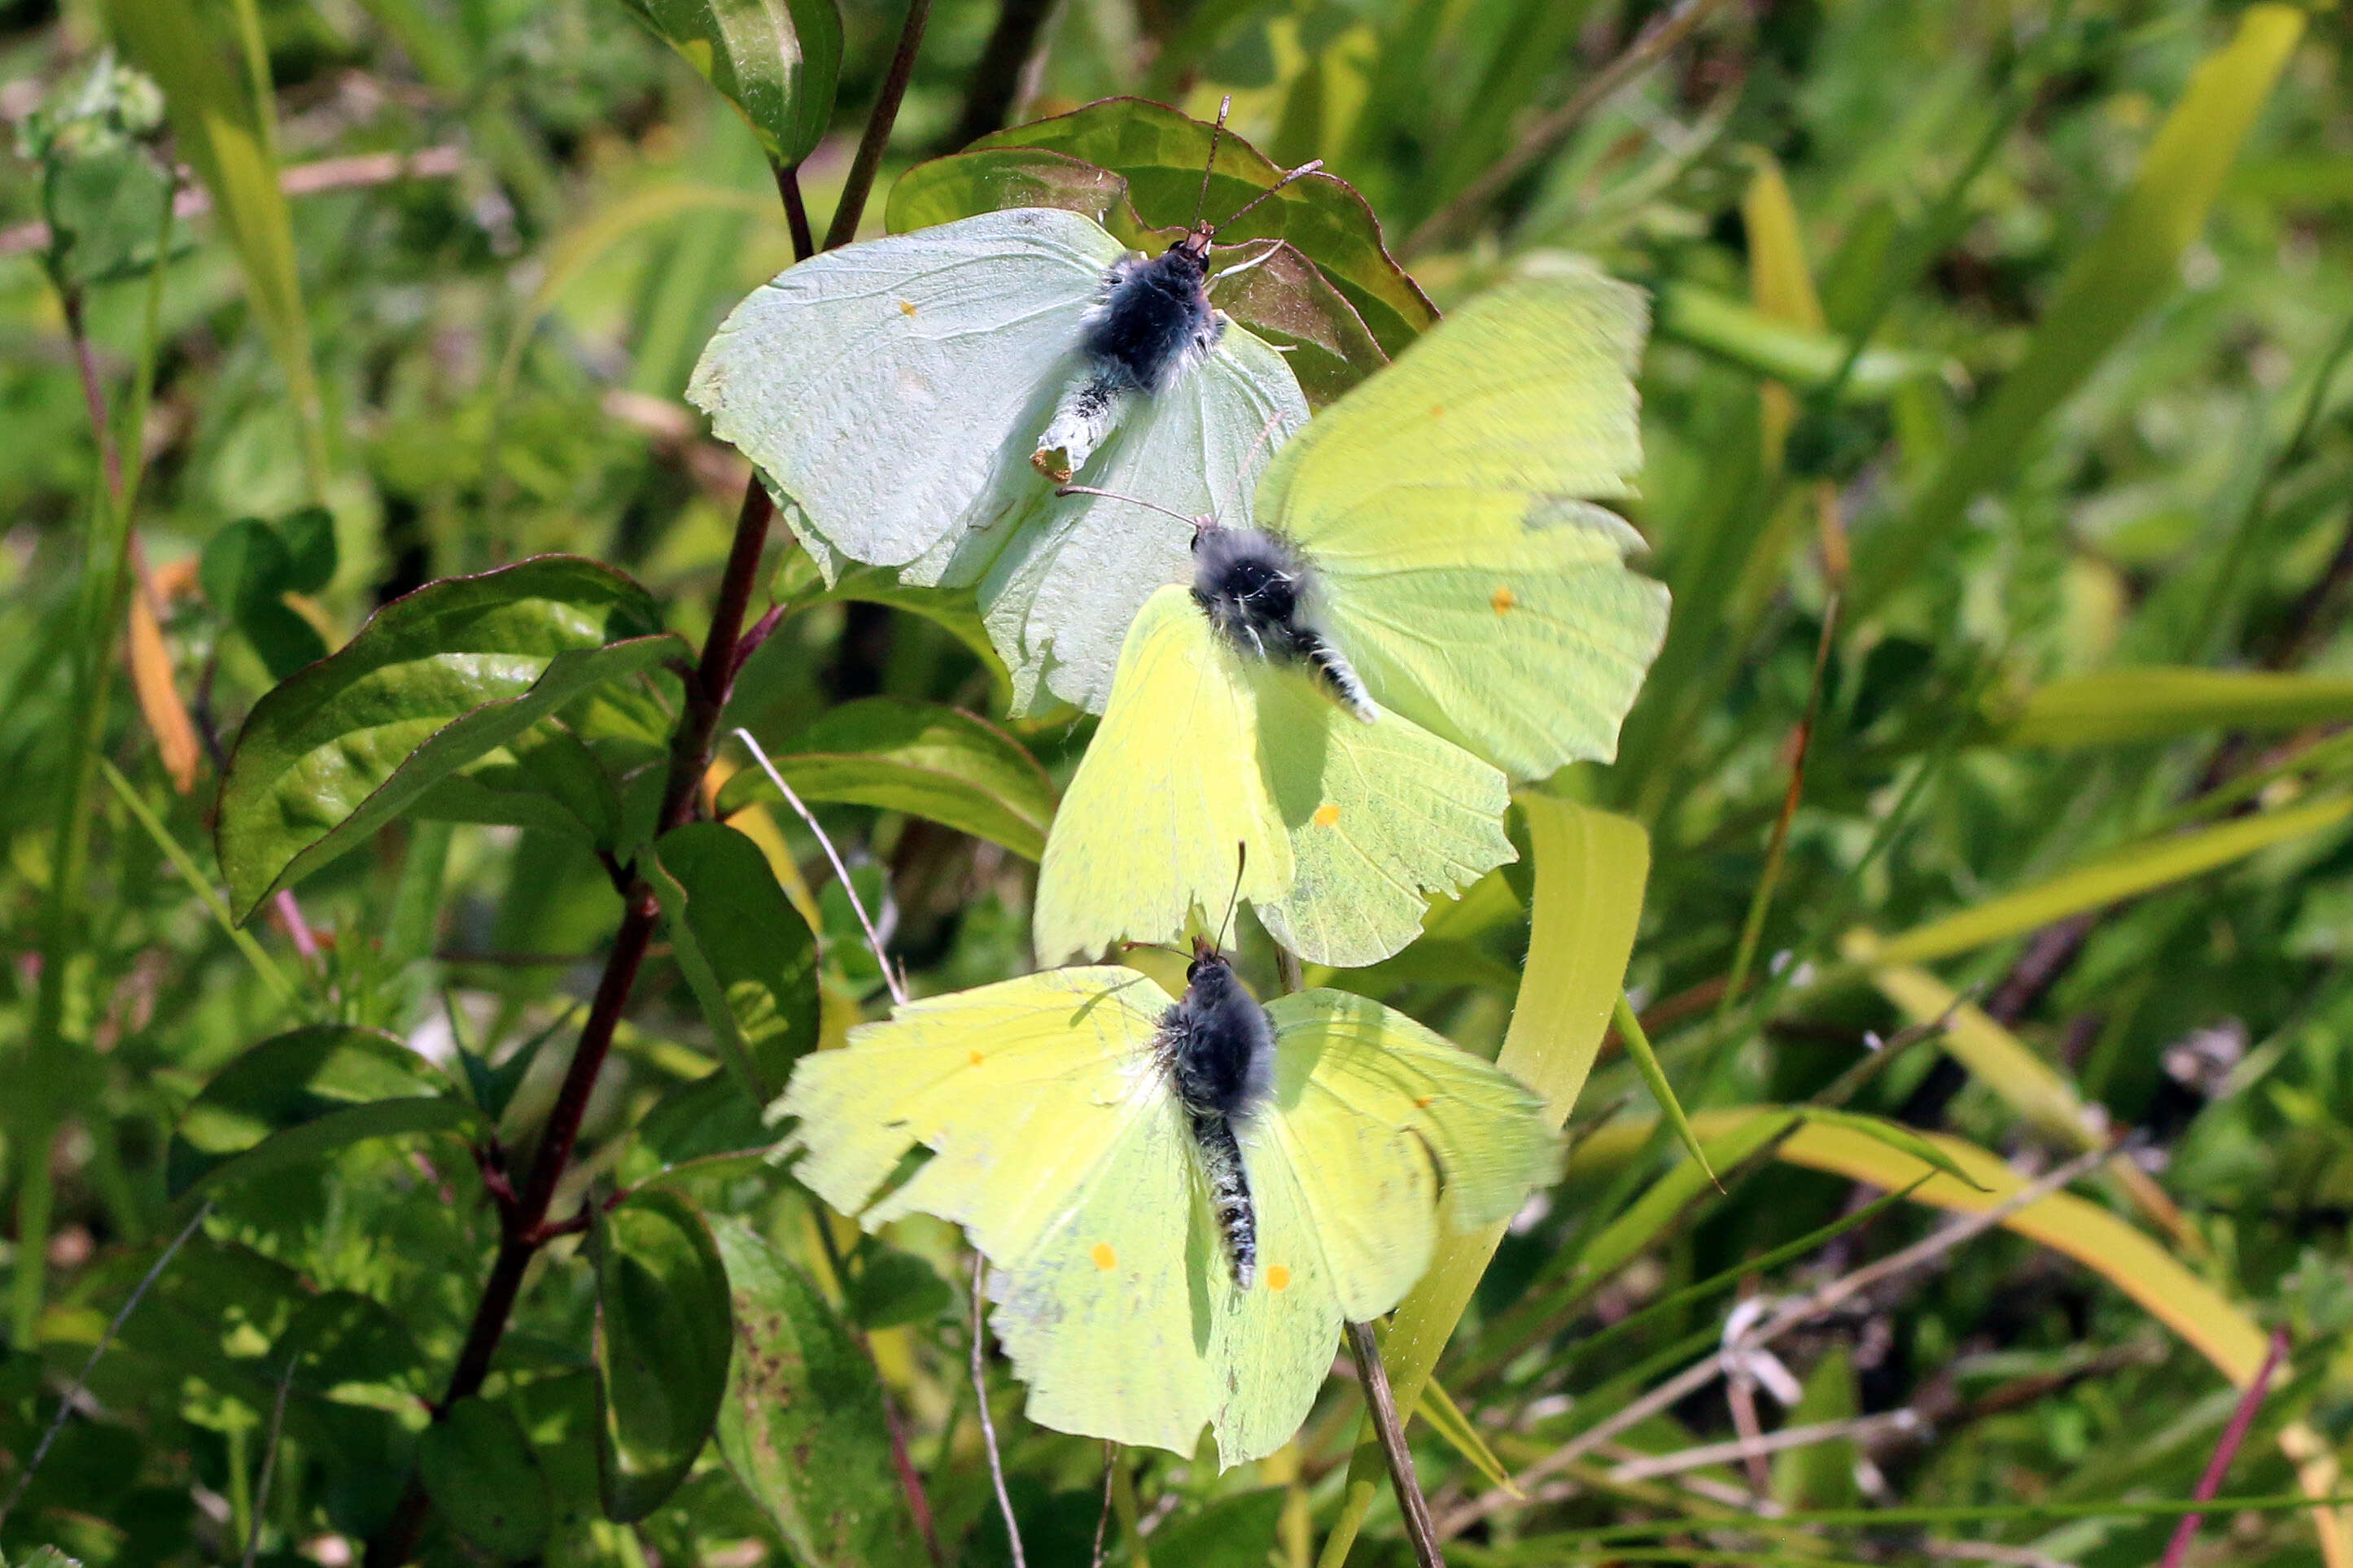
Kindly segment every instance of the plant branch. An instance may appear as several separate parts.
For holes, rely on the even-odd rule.
[[[1588,78],[1569,100],[1532,124],[1517,143],[1444,205],[1411,231],[1398,253],[1408,259],[1450,238],[1530,167],[1548,154],[1593,110],[1664,57],[1714,11],[1721,0],[1681,0],[1677,5],[1655,18],[1625,51]]]
[[[2274,1374],[2286,1355],[2287,1337],[2284,1330],[2274,1330],[2263,1363],[2244,1391],[2193,1494],[2200,1502],[2214,1499],[2264,1399]],[[2180,1517],[2159,1568],[2180,1568],[2205,1515],[2194,1512]]]
[[[984,1300],[986,1258],[976,1249],[973,1270],[970,1372],[995,1494],[1007,1531],[1013,1568],[1027,1568],[1017,1517],[1009,1498],[987,1390]]]
[[[931,0],[910,0],[902,32],[882,88],[853,159],[825,240],[825,249],[836,248],[853,240],[911,77],[928,17]]]
[[[941,144],[941,153],[951,153],[1007,126],[1020,92],[1021,79],[1045,23],[1053,9],[1054,0],[1002,0],[997,20],[970,79],[964,105],[956,124]]]
[[[1417,1476],[1389,1380],[1369,1325],[1351,1321],[1345,1326],[1346,1338],[1398,1502],[1418,1568],[1445,1568],[1436,1528]]]

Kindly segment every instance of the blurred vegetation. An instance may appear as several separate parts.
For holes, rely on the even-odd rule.
[[[1121,93],[1216,111],[1273,160],[1323,159],[1378,214],[1392,248],[1442,310],[1538,249],[1588,254],[1653,291],[1634,519],[1676,597],[1672,631],[1614,764],[1571,770],[1526,805],[1538,851],[1435,915],[1398,960],[1327,979],[1403,1007],[1476,1052],[1504,1049],[1520,996],[1632,934],[1623,983],[1723,1188],[1682,1152],[1613,1030],[1572,1117],[1569,1174],[1510,1228],[1467,1302],[1411,1431],[1424,1488],[1459,1562],[2154,1562],[2264,1354],[2289,1346],[2221,1494],[2351,1492],[2337,1457],[2353,1436],[2353,92],[2343,13],[2188,0],[934,0],[860,232],[880,233],[891,183],[978,135]],[[411,813],[231,929],[213,840],[226,750],[259,697],[384,605],[444,579],[556,551],[618,567],[649,591],[640,626],[700,643],[712,618],[745,471],[680,400],[703,340],[795,251],[769,161],[806,131],[798,183],[821,234],[901,37],[903,11],[847,0],[767,142],[640,16],[666,0],[47,0],[0,4],[0,1554],[53,1545],[88,1563],[354,1561],[398,1512],[413,1474],[431,1561],[711,1563],[1008,1560],[967,1373],[960,1240],[905,1221],[886,1238],[835,1221],[744,1150],[774,1040],[726,1021],[731,976],[826,1034],[874,1015],[883,981],[816,837],[788,813],[737,816],[773,922],[807,919],[815,948],[729,951],[723,922],[663,927],[581,1121],[560,1215],[628,1194],[590,1238],[553,1244],[477,1396],[427,1430],[501,1239],[490,1150],[528,1149],[628,916],[609,867],[577,835],[479,802]],[[1064,716],[947,740],[910,716],[946,703],[999,719],[993,677],[952,619],[814,591],[775,544],[773,590],[791,610],[744,666],[725,720],[805,758],[865,749],[818,812],[920,994],[1025,970],[1038,815],[1026,776],[926,809],[888,771],[921,741],[1066,780],[1088,732]],[[1106,1511],[1112,1561],[1409,1562],[1397,1506],[1354,1448],[1363,1405],[1336,1377],[1292,1448],[1220,1477],[1208,1460],[1103,1449],[1025,1424],[1011,1376],[991,1370],[1006,1489],[1033,1563],[1085,1561]],[[1721,1379],[1641,1411],[1631,1405],[1724,1338],[1733,1297],[1801,1297],[1995,1200],[1841,1118],[1868,1110],[1941,1139],[1936,1156],[1997,1194],[2121,1138],[2074,1189],[1872,1285]],[[2331,1510],[2232,1508],[2210,1518],[2188,1561],[2353,1565]],[[712,1303],[648,1323],[617,1303],[629,1269],[731,1289],[746,1400],[711,1432],[724,1353],[698,1340]],[[582,724],[613,777],[658,781],[677,696],[655,670]],[[672,1425],[606,1430],[614,1342],[676,1357]],[[1767,1458],[1643,1467],[1759,1428],[1831,1425]],[[1546,891],[1562,810],[1588,826],[1591,878]],[[714,5],[820,43],[824,6]],[[716,850],[661,873],[708,889],[745,873]]]

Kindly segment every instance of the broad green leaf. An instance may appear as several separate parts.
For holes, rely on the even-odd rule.
[[[217,612],[244,633],[276,679],[283,680],[296,670],[324,657],[328,649],[316,629],[283,602],[299,574],[293,551],[277,529],[259,518],[248,518],[220,528],[208,541],[200,558],[199,575],[206,598]]]
[[[1351,186],[1334,177],[1316,174],[1286,187],[1218,237],[1222,247],[1261,238],[1285,239],[1305,256],[1349,302],[1385,353],[1393,356],[1437,318],[1428,300],[1387,251],[1371,209]],[[1108,171],[1126,181],[1129,207],[1149,229],[1173,231],[1161,238],[1163,246],[1194,218],[1213,128],[1163,105],[1138,99],[1116,98],[983,138],[969,150],[1023,147],[1059,153]],[[1229,130],[1220,141],[1203,215],[1218,223],[1273,184],[1283,171]],[[1134,245],[1143,236],[1124,234],[1119,237]]]
[[[2002,724],[1995,739],[2009,745],[2060,748],[2162,742],[2220,729],[2252,731],[2278,731],[2353,720],[2353,679],[2280,672],[2188,668],[2126,668],[2055,681],[2036,689]]]
[[[1632,820],[1546,795],[1527,793],[1516,799],[1526,819],[1534,873],[1529,960],[1498,1062],[1547,1100],[1546,1115],[1556,1128],[1565,1122],[1588,1074],[1621,990],[1641,911],[1650,859],[1648,836]],[[1412,1408],[1504,1232],[1504,1223],[1440,1239],[1429,1269],[1400,1305],[1382,1340],[1382,1353],[1400,1410]],[[1342,1510],[1319,1560],[1327,1566],[1343,1562],[1385,1473],[1378,1443],[1367,1421],[1359,1431]]]
[[[846,1294],[849,1311],[862,1329],[872,1331],[934,1319],[956,1300],[956,1293],[925,1260],[892,1247],[871,1234],[860,1239]]]
[[[852,700],[828,711],[799,737],[791,753],[773,758],[779,773],[803,800],[862,805],[917,815],[987,840],[1034,861],[1040,854],[1055,805],[1051,781],[1024,747],[988,721],[957,709],[899,698],[879,697]],[[755,802],[781,799],[763,771],[748,768],[733,775],[720,794],[718,812],[726,816]]]
[[[722,1217],[713,1226],[733,1298],[735,1345],[718,1426],[719,1450],[735,1477],[775,1524],[798,1563],[816,1568],[871,1568],[919,1562],[923,1553],[892,1464],[881,1385],[875,1368],[819,1293],[777,1249],[740,1222]]]
[[[1264,1568],[1286,1500],[1285,1489],[1273,1486],[1226,1496],[1191,1511],[1149,1537],[1151,1560],[1166,1568]]]
[[[478,1396],[459,1400],[423,1432],[417,1450],[418,1473],[439,1517],[470,1542],[496,1557],[512,1560],[537,1556],[546,1541],[554,1520],[546,1479],[529,1439],[512,1415],[502,1405]]]
[[[216,216],[237,253],[255,316],[286,380],[313,491],[326,480],[327,453],[290,217],[259,109],[214,47],[213,36],[191,0],[106,0],[104,11],[109,29],[136,63],[163,87],[180,156],[191,165],[212,196]]]
[[[631,13],[681,56],[744,116],[770,160],[781,168],[794,167],[813,150],[831,121],[843,48],[842,21],[836,0],[623,0]]]
[[[2353,815],[2353,798],[2337,798],[2275,810],[2127,847],[2028,889],[1999,897],[1892,938],[1857,930],[1842,940],[1847,958],[1873,965],[1935,962],[2028,931],[2074,914],[2099,909],[2213,870],[2264,848],[2337,826]]]
[[[1282,243],[1257,249],[1243,264],[1228,268],[1210,281],[1213,303],[1282,351],[1313,407],[1325,406],[1387,363],[1388,358],[1347,299],[1293,245]]]
[[[551,555],[482,574],[434,583],[382,608],[344,648],[270,690],[248,715],[224,781],[216,835],[218,856],[241,920],[274,890],[353,847],[409,807],[427,788],[514,740],[555,709],[597,686],[688,656],[683,640],[660,631],[656,607],[640,588],[619,574],[579,558]]]
[[[2137,175],[2101,233],[2068,268],[2018,365],[2004,376],[1905,518],[1867,536],[1857,566],[1852,616],[1864,616],[1905,579],[1935,543],[1952,530],[1972,498],[2014,473],[2038,430],[2147,310],[2178,286],[2180,255],[2204,226],[2208,210],[2242,142],[2304,31],[2304,14],[2287,5],[2258,4],[2242,13],[2233,40],[2201,62],[2142,160]]]
[[[1771,315],[1748,303],[1694,283],[1674,280],[1661,287],[1655,298],[1654,331],[1658,336],[1683,342],[1802,393],[1827,388],[1848,353],[1848,343],[1832,334]],[[1907,383],[1940,374],[1941,363],[1930,356],[1886,349],[1869,349],[1860,357],[1839,395],[1842,404],[1881,403]]]
[[[42,209],[50,226],[49,266],[71,286],[81,288],[142,274],[155,259],[164,204],[171,193],[171,179],[156,157],[143,146],[126,142],[90,155],[63,157],[48,161],[42,178]]]
[[[350,1385],[385,1387],[418,1395],[427,1393],[427,1363],[406,1323],[375,1299],[349,1290],[329,1290],[312,1299],[298,1311],[269,1352],[267,1363],[283,1370],[291,1359],[293,1369],[289,1386],[300,1392],[325,1395]]]
[[[651,879],[661,900],[675,954],[741,1087],[753,1105],[764,1105],[781,1091],[794,1061],[817,1046],[819,1016],[816,937],[782,891],[760,848],[741,832],[718,823],[690,823],[670,832],[658,842],[650,864]]]
[[[995,147],[929,160],[908,170],[892,187],[885,211],[886,228],[895,235],[987,212],[1017,207],[1050,207],[1080,213],[1107,226],[1111,215],[1123,205],[1128,186],[1120,175],[1064,153],[1029,147]]]
[[[831,602],[868,602],[922,616],[948,632],[973,653],[988,670],[999,696],[1009,693],[1010,683],[970,589],[921,588],[901,584],[894,569],[849,565],[830,586],[822,580],[817,564],[806,551],[788,551],[771,583],[772,598],[799,609]]]
[[[275,528],[287,552],[288,573],[282,585],[285,592],[315,595],[327,587],[334,576],[340,561],[333,514],[324,506],[311,505],[295,510],[279,519]]]
[[[478,1118],[452,1082],[396,1037],[375,1031],[341,1026],[316,1026],[294,1030],[257,1045],[216,1074],[184,1113],[166,1156],[167,1188],[178,1199],[195,1188],[285,1168],[360,1140],[423,1131],[474,1132]]]
[[[711,1233],[694,1207],[674,1190],[640,1189],[594,1220],[589,1237],[598,1286],[595,1356],[597,1375],[599,1485],[607,1519],[626,1523],[644,1518],[670,1497],[694,1464],[717,1418],[727,1379],[732,1331],[727,1277]]]

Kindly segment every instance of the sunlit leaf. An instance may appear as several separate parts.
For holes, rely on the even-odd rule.
[[[758,847],[742,833],[718,823],[688,823],[658,841],[649,869],[664,908],[674,952],[751,1105],[764,1105],[781,1091],[793,1062],[818,1045],[818,1001],[816,937],[780,889]]]
[[[881,1386],[874,1367],[818,1291],[779,1251],[740,1222],[722,1219],[713,1226],[733,1299],[736,1342],[717,1431],[720,1451],[733,1474],[782,1534],[798,1562],[818,1568],[871,1568],[922,1561],[923,1550],[892,1466]]]
[[[660,632],[658,613],[643,591],[619,574],[579,558],[550,556],[476,576],[440,581],[385,606],[343,649],[270,690],[248,715],[224,782],[216,842],[240,920],[272,891],[351,848],[407,808],[427,787],[522,734],[548,713],[593,688],[686,657],[683,640]]]
[[[831,121],[843,47],[842,21],[836,0],[623,0],[631,13],[681,56],[744,116],[769,158],[780,167],[795,166],[814,149]]]
[[[2221,729],[2250,731],[2277,731],[2353,721],[2353,679],[2283,672],[2172,668],[2126,668],[2055,681],[2038,688],[2001,724],[1998,739],[2010,745],[2059,748],[2162,742]]]
[[[879,697],[855,700],[831,710],[798,738],[790,752],[772,758],[792,790],[805,800],[861,805],[910,813],[971,834],[1034,861],[1040,855],[1055,804],[1051,781],[1021,744],[987,721],[960,710],[902,699]],[[721,793],[718,810],[723,816],[760,800],[781,800],[764,771],[748,768],[733,775]]]
[[[256,1046],[218,1072],[190,1105],[174,1136],[167,1159],[167,1187],[176,1198],[201,1185],[242,1179],[317,1159],[326,1152],[364,1139],[426,1131],[470,1132],[478,1117],[452,1081],[398,1040],[376,1031],[337,1026],[320,1026],[293,1030]]]

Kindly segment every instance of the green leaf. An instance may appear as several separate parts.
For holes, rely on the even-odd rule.
[[[924,1259],[892,1247],[871,1234],[861,1239],[854,1256],[853,1274],[846,1292],[850,1312],[861,1328],[871,1331],[934,1319],[955,1300],[955,1292]]]
[[[330,1290],[312,1299],[297,1312],[269,1352],[267,1364],[282,1371],[292,1358],[291,1387],[298,1392],[325,1395],[349,1385],[387,1387],[417,1395],[426,1392],[427,1364],[408,1326],[380,1301],[350,1290]]]
[[[553,1516],[547,1481],[532,1445],[516,1418],[503,1406],[474,1395],[459,1401],[422,1434],[417,1452],[419,1476],[440,1518],[470,1542],[498,1558],[512,1560],[536,1556],[548,1540]]]
[[[1018,207],[1049,207],[1080,213],[1107,226],[1112,215],[1124,205],[1128,184],[1117,174],[1068,154],[1030,147],[994,147],[931,160],[908,170],[893,185],[884,212],[887,230],[897,235],[986,212]]]
[[[352,847],[407,809],[427,788],[519,737],[554,709],[596,687],[688,656],[683,640],[659,631],[656,608],[644,591],[620,574],[582,559],[550,555],[476,576],[436,582],[382,608],[344,648],[275,688],[257,703],[243,728],[223,786],[216,843],[239,920],[248,917],[265,897]]]
[[[816,937],[785,895],[759,847],[737,830],[717,823],[693,823],[676,828],[658,841],[650,866],[651,879],[663,905],[674,952],[737,1079],[754,1105],[764,1105],[781,1092],[795,1060],[817,1046],[819,1013]]]
[[[681,56],[744,116],[768,157],[781,169],[796,166],[815,148],[831,121],[843,50],[843,26],[837,0],[623,0],[632,15]]]
[[[1152,1561],[1177,1568],[1264,1568],[1287,1499],[1283,1488],[1265,1488],[1218,1499],[1153,1535],[1149,1542]]]
[[[2182,668],[2126,668],[2056,681],[2036,689],[2001,727],[1996,739],[2009,745],[2060,748],[2162,742],[2221,728],[2249,731],[2279,731],[2353,720],[2353,679],[2280,672]]]
[[[972,834],[1034,861],[1039,857],[1055,805],[1052,782],[1025,748],[996,726],[960,710],[899,698],[875,697],[848,702],[826,713],[801,736],[792,753],[772,759],[786,782],[804,800],[860,805],[905,812]],[[720,794],[718,811],[726,816],[757,801],[782,799],[763,771],[751,767],[733,775]]]
[[[1468,1417],[1435,1377],[1426,1380],[1415,1414],[1477,1470],[1490,1486],[1502,1488],[1515,1497],[1524,1495]]]
[[[479,1120],[450,1080],[396,1038],[380,1032],[343,1026],[312,1026],[280,1035],[252,1047],[220,1071],[188,1107],[172,1141],[166,1161],[167,1189],[175,1199],[205,1186],[292,1166],[363,1139],[444,1131],[473,1136]]]
[[[870,1568],[919,1562],[923,1553],[892,1459],[881,1388],[874,1367],[816,1289],[774,1247],[738,1221],[722,1218],[713,1226],[733,1295],[736,1345],[718,1429],[719,1449],[738,1480],[774,1522],[797,1562],[817,1568]]]
[[[1972,498],[2014,473],[2037,430],[2150,308],[2178,287],[2179,258],[2204,226],[2209,208],[2251,126],[2304,30],[2304,15],[2288,5],[2259,3],[2242,13],[2234,39],[2200,64],[2144,157],[2138,174],[2102,232],[2068,268],[2017,367],[2004,376],[1905,519],[1866,536],[1853,578],[1856,596],[1849,615],[1863,616],[1911,574],[1933,544],[1952,530]]]
[[[1534,874],[1529,960],[1497,1064],[1546,1098],[1546,1116],[1556,1127],[1564,1122],[1581,1091],[1621,992],[1641,912],[1650,861],[1648,836],[1633,820],[1533,791],[1516,797],[1528,830]],[[1400,1409],[1418,1407],[1423,1387],[1504,1232],[1505,1222],[1441,1238],[1429,1270],[1400,1304],[1382,1341],[1382,1355]],[[1319,1561],[1327,1565],[1343,1563],[1386,1472],[1377,1440],[1367,1421],[1361,1426],[1349,1469],[1343,1508]]]
[[[1226,269],[1210,281],[1212,302],[1282,351],[1313,406],[1324,407],[1388,363],[1388,356],[1347,299],[1293,245],[1282,243],[1255,252],[1264,258]]]
[[[1654,331],[1661,337],[1683,342],[1805,394],[1829,386],[1846,357],[1849,342],[1832,334],[1771,315],[1748,303],[1694,283],[1674,280],[1659,288],[1654,305]],[[1860,356],[1839,395],[1841,404],[1861,405],[1883,402],[1908,383],[1941,374],[1941,363],[1932,356],[1885,349],[1868,349]]]
[[[2269,847],[2337,826],[2353,815],[2353,799],[2336,798],[2271,811],[2122,847],[2030,888],[1998,897],[1888,939],[1858,930],[1843,939],[1845,957],[1873,965],[1926,963],[1955,955],[2219,868]]]
[[[1879,1117],[1825,1107],[1809,1106],[1801,1110],[1806,1121],[1835,1127],[1869,1137],[1971,1186],[1984,1190],[1979,1183],[1944,1150],[1910,1127]]]
[[[1311,261],[1349,303],[1385,353],[1394,356],[1436,319],[1434,308],[1384,247],[1377,221],[1362,197],[1344,181],[1316,174],[1287,186],[1218,237],[1222,247],[1261,238],[1285,239]],[[983,138],[969,150],[1039,147],[1109,171],[1125,181],[1130,206],[1142,226],[1166,231],[1163,246],[1194,218],[1214,128],[1164,105],[1134,98],[1115,98]],[[1285,172],[1229,130],[1221,137],[1203,214],[1218,223],[1272,185]],[[1144,236],[1119,234],[1132,245]]]
[[[287,574],[281,585],[284,592],[313,595],[326,588],[334,576],[340,560],[333,515],[323,506],[303,507],[280,518],[275,526],[287,554]]]
[[[308,562],[300,570],[286,541],[273,526],[259,519],[246,519],[222,528],[208,541],[199,562],[199,577],[208,601],[248,638],[276,680],[325,657],[327,648],[315,627],[282,602],[300,573],[316,565]]]
[[[797,610],[819,604],[849,601],[872,603],[923,617],[943,628],[971,651],[989,674],[998,701],[1009,700],[1010,682],[1000,656],[997,653],[970,589],[920,588],[900,584],[894,569],[854,566],[843,571],[831,587],[823,583],[815,562],[807,551],[789,551],[772,581],[771,595],[777,602],[790,604]]]
[[[140,144],[125,142],[90,155],[61,157],[48,165],[42,183],[43,210],[51,226],[50,264],[62,279],[73,286],[87,286],[137,276],[154,263],[164,204],[171,191],[171,179],[153,155]]]
[[[1622,993],[1614,1005],[1614,1020],[1629,1056],[1661,1110],[1665,1114],[1685,1149],[1711,1182],[1717,1181],[1706,1155],[1655,1055],[1630,1004]]]
[[[598,1287],[595,1355],[597,1376],[600,1489],[607,1519],[628,1523],[646,1517],[671,1495],[693,1465],[716,1421],[728,1374],[732,1330],[727,1278],[712,1237],[694,1206],[673,1190],[643,1188],[596,1218],[589,1236]]]

